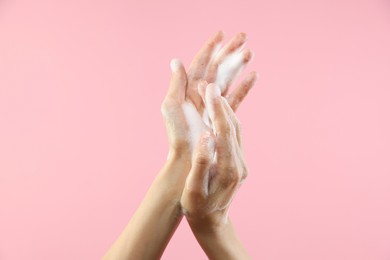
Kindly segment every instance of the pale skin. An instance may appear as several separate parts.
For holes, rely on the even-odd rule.
[[[228,94],[234,79],[227,81],[222,94],[218,85],[212,84],[216,80],[218,67],[227,56],[243,46],[247,39],[244,33],[237,34],[214,56],[215,50],[224,37],[222,32],[216,32],[205,44],[195,56],[187,71],[177,59],[171,62],[172,75],[168,92],[161,107],[169,142],[169,155],[165,164],[159,172],[140,205],[121,234],[102,259],[160,259],[170,239],[184,216],[187,220],[199,244],[210,259],[249,259],[248,255],[235,232],[231,221],[228,216],[228,210],[234,195],[247,175],[246,166],[243,153],[240,125],[234,113],[255,83],[258,74],[253,71]],[[192,133],[183,109],[183,103],[191,106],[194,110],[200,130],[195,147],[189,137]],[[243,67],[250,61],[253,55],[249,50],[243,50]],[[206,110],[210,116],[211,126],[202,122],[202,114]]]

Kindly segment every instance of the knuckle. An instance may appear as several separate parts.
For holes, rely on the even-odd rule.
[[[230,179],[225,177],[226,178],[221,178],[219,182],[219,184],[222,189],[226,189],[232,186],[231,180]]]
[[[220,183],[223,188],[233,187],[237,185],[241,180],[238,170],[233,166],[228,166],[230,167],[225,167],[223,171],[224,176],[221,180]]]
[[[240,176],[238,172],[238,171],[235,170],[231,176],[230,179],[231,177],[231,182],[233,186],[238,185],[241,180]]]
[[[235,125],[236,131],[237,133],[241,133],[242,129],[242,127],[239,121],[236,119],[235,121]]]
[[[170,113],[176,105],[176,102],[170,98],[165,98],[162,103],[161,106],[161,113],[164,115],[166,115]]]
[[[220,152],[220,156],[224,158],[224,160],[228,161],[230,160],[232,156],[233,148],[232,144],[230,141],[231,137],[232,136],[228,135],[219,134],[218,136],[217,134],[216,149],[219,154]]]
[[[164,102],[161,106],[161,110],[160,108],[161,112],[161,114],[164,115],[166,115],[168,111],[167,112],[167,108],[164,104]]]
[[[210,160],[209,156],[208,156],[204,154],[201,154],[197,156],[195,160],[195,163],[199,165],[206,166],[209,164],[210,164]]]
[[[221,135],[227,137],[231,136],[234,132],[233,133],[233,128],[229,121],[221,119],[220,123],[221,131],[222,131]]]
[[[244,166],[242,170],[242,175],[241,179],[244,180],[247,178],[249,173],[248,174],[248,170],[246,166]]]

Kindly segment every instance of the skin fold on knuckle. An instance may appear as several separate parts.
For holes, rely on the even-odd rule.
[[[240,175],[238,170],[236,166],[228,164],[221,167],[219,174],[220,176],[218,185],[223,189],[226,189],[234,187],[240,182]]]
[[[220,134],[218,134],[216,140],[217,138],[216,145],[216,151],[220,160],[225,161],[230,161],[232,157],[233,151],[233,146],[231,140],[231,135],[229,134],[224,134],[226,135]]]
[[[245,164],[244,166],[243,164],[241,172],[241,182],[245,181],[247,179],[249,172],[248,173],[248,169]]]
[[[203,169],[203,168],[207,166],[211,163],[211,159],[209,155],[205,152],[202,151],[201,153],[200,151],[196,157],[195,156],[194,163],[200,166],[202,166],[202,171]]]
[[[173,114],[175,110],[176,107],[178,107],[178,102],[169,97],[166,97],[163,101],[161,105],[161,113],[165,116],[173,116]]]

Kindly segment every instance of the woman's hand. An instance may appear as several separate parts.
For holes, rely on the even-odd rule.
[[[201,137],[195,149],[192,162],[192,167],[186,180],[181,199],[182,210],[188,221],[192,230],[198,241],[210,259],[245,259],[249,258],[234,231],[228,216],[228,211],[234,195],[247,176],[247,170],[243,155],[241,137],[240,125],[226,99],[222,96],[219,88],[214,84],[209,84],[201,93],[210,114],[211,121],[215,132],[205,132]]]
[[[186,159],[191,159],[192,152],[201,134],[206,131],[210,131],[209,126],[209,117],[206,111],[197,87],[204,82],[205,78],[209,82],[216,82],[222,91],[232,109],[236,110],[242,101],[254,84],[257,78],[257,73],[253,72],[248,75],[235,89],[229,96],[228,91],[235,78],[242,70],[251,59],[253,55],[249,50],[242,50],[247,39],[244,33],[238,34],[231,40],[219,51],[219,47],[223,39],[223,33],[219,32],[212,36],[203,47],[196,55],[189,68],[187,73],[179,60],[175,59],[171,61],[172,76],[168,93],[163,102],[161,109],[166,127],[170,146],[169,158],[176,158],[183,157]]]
[[[215,133],[209,132],[205,132],[201,137],[195,149],[192,163],[192,167],[186,181],[181,200],[181,204],[185,215],[190,223],[212,230],[222,224],[226,223],[228,218],[227,213],[233,197],[240,185],[247,176],[247,170],[243,155],[242,146],[240,125],[233,111],[223,96],[222,98],[219,88],[214,84],[209,84],[205,91],[205,99]]]

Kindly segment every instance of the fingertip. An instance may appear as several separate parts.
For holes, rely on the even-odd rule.
[[[219,30],[215,35],[214,39],[215,39],[216,42],[221,42],[223,39],[225,35],[224,31],[223,30]]]
[[[243,42],[244,40],[244,42],[248,40],[248,37],[246,33],[244,32],[240,32],[238,35]]]
[[[216,84],[215,83],[211,83],[207,85],[206,90],[206,97],[207,95],[211,98],[214,98],[218,96],[221,96],[221,91],[220,87]]]
[[[252,61],[254,57],[254,52],[248,49],[246,50],[244,50],[242,56],[243,54],[243,61],[244,63],[248,63]]]
[[[175,58],[171,60],[170,65],[170,66],[172,73],[176,72],[181,68],[182,64],[180,60],[176,58]]]
[[[256,82],[259,78],[259,73],[255,71],[251,71],[253,72],[250,72],[248,77],[248,81],[252,84],[256,83]]]
[[[172,59],[170,63],[170,67],[172,72],[171,77],[169,88],[167,96],[168,97],[173,100],[182,101],[185,97],[186,90],[187,84],[187,78],[185,69],[182,64],[180,60],[175,58],[176,59]]]

